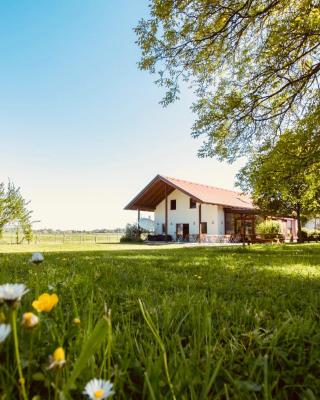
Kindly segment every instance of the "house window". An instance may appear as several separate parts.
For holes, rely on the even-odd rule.
[[[162,234],[165,234],[166,232],[165,225],[163,222],[162,227]]]
[[[207,234],[207,222],[201,222],[201,234]]]
[[[235,233],[235,217],[233,213],[225,212],[225,234],[230,235],[231,233],[231,235]]]
[[[191,197],[190,199],[190,209],[192,209],[196,208],[196,203]]]
[[[170,209],[172,210],[176,210],[176,200],[171,200],[170,205]]]

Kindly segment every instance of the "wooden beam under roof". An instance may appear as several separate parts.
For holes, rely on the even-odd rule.
[[[184,193],[196,201],[201,201],[195,197],[191,194],[186,192],[165,178],[160,175],[157,175],[130,203],[123,209],[128,210],[137,210],[138,208],[142,211],[154,211],[156,207],[159,203],[165,199],[164,187],[166,184],[167,190],[167,196],[172,193],[176,189]]]

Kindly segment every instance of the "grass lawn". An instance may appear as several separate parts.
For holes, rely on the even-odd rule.
[[[170,249],[181,248],[185,246],[182,244],[163,244],[159,245],[153,244],[148,245],[144,244],[135,244],[107,243],[100,244],[88,243],[69,243],[65,244],[50,242],[52,243],[28,244],[18,244],[20,245],[2,244],[0,246],[0,254],[13,253],[24,253],[41,252],[45,253],[60,252],[82,252],[86,251],[91,252],[113,251],[134,250],[143,250],[166,249]]]
[[[28,265],[29,254],[17,251],[35,250],[27,246],[0,246],[0,281],[25,283],[32,290],[23,297],[19,314],[31,310],[31,301],[45,291],[56,292],[60,301],[53,311],[40,317],[40,324],[30,333],[19,327],[21,355],[29,398],[38,394],[40,399],[54,399],[55,386],[65,392],[65,398],[81,399],[85,383],[93,377],[111,378],[114,385],[115,399],[185,399],[320,399],[320,245],[253,246],[244,249],[237,247],[151,248],[121,245],[73,248],[68,251],[60,247],[41,248],[45,252],[45,262],[39,266]],[[73,385],[65,390],[79,355],[97,323],[103,316],[106,304],[112,311],[112,343],[110,332],[95,353],[91,352]],[[17,371],[13,368],[12,334],[0,349],[0,399],[18,399]],[[59,345],[65,349],[67,362],[60,371],[48,370],[48,357]],[[72,323],[75,316],[81,319],[80,327]],[[139,298],[143,302],[146,320],[139,305]],[[168,367],[166,372],[164,354],[167,358]]]

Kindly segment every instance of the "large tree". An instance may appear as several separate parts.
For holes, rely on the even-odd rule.
[[[22,230],[26,239],[30,240],[32,236],[31,221],[31,214],[32,212],[28,210],[28,203],[22,196],[20,192],[20,188],[16,188],[12,182],[9,182],[7,186],[4,183],[0,183],[0,237],[4,227],[11,223],[18,223]]]
[[[196,137],[204,134],[204,144],[198,153],[202,156],[217,156],[221,159],[233,160],[250,150],[258,148],[271,140],[275,141],[284,130],[291,127],[314,107],[320,104],[319,78],[320,70],[320,0],[150,0],[150,18],[141,20],[136,29],[139,45],[142,51],[140,68],[158,74],[157,83],[168,89],[162,104],[168,104],[179,97],[179,85],[182,80],[188,80],[194,89],[197,99],[193,106],[197,118],[194,124],[192,134]]]
[[[315,117],[316,112],[300,121],[294,132],[288,130],[281,137],[273,148],[267,147],[261,152],[253,155],[248,163],[238,174],[238,184],[245,192],[250,193],[256,205],[266,214],[285,216],[295,216],[298,220],[298,236],[301,240],[301,222],[303,218],[317,215],[320,211],[320,142],[319,127],[315,124],[312,128],[309,119]]]

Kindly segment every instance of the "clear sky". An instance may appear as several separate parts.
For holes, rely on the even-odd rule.
[[[165,109],[158,104],[163,92],[153,84],[154,77],[138,70],[139,49],[135,44],[133,28],[141,17],[148,14],[148,0],[75,0],[37,1],[2,0],[0,6],[0,181],[11,180],[20,187],[23,195],[30,200],[35,220],[42,220],[35,227],[46,227],[66,229],[89,229],[122,226],[136,219],[136,213],[122,210],[131,198],[158,173],[170,176],[232,189],[235,175],[242,162],[230,165],[211,159],[197,159],[197,152],[200,142],[190,137],[190,130],[194,116],[189,109],[193,93],[185,92],[182,100]]]

